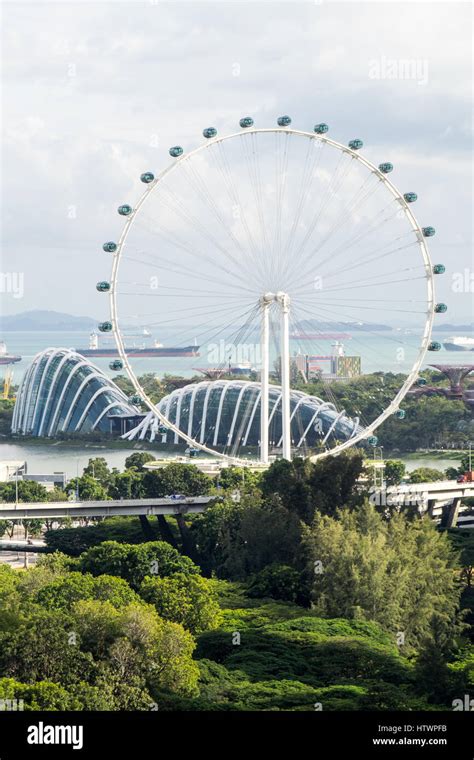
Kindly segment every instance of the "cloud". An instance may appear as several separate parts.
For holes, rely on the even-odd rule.
[[[5,270],[13,262],[27,273],[25,299],[5,304],[8,311],[50,306],[52,289],[57,309],[83,313],[95,281],[106,274],[110,261],[101,253],[101,243],[119,234],[122,222],[116,212],[117,205],[138,198],[141,170],[157,171],[168,163],[168,146],[179,143],[188,149],[200,143],[202,127],[213,124],[222,132],[234,130],[241,115],[251,114],[259,126],[274,124],[279,113],[290,113],[296,126],[311,130],[315,122],[329,122],[333,138],[346,142],[354,136],[363,137],[370,160],[392,160],[396,166],[396,183],[420,193],[418,212],[439,231],[431,250],[453,270],[469,266],[472,207],[470,182],[472,141],[470,106],[471,9],[467,3],[129,3],[5,3],[3,58],[5,148],[2,172],[4,203],[2,230]],[[470,294],[460,294],[449,315],[468,315]],[[378,65],[379,78],[369,77],[372,62]],[[456,247],[443,248],[438,241],[457,242]],[[64,287],[65,281],[75,282],[72,291]],[[38,288],[42,277],[48,288]],[[89,311],[97,313],[94,299]],[[414,61],[410,69],[400,63]]]

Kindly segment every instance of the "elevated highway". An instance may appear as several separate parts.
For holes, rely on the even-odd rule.
[[[90,501],[36,502],[0,503],[0,519],[9,520],[38,519],[59,519],[69,517],[73,519],[93,517],[108,517],[120,515],[152,516],[157,515],[179,515],[202,512],[215,497],[208,496],[188,497],[172,497],[156,498]]]
[[[370,500],[378,506],[385,506],[414,507],[422,514],[427,513],[434,519],[439,521],[442,517],[446,527],[455,527],[462,507],[462,499],[474,495],[474,482],[461,482],[447,480],[431,482],[408,484],[375,488],[371,492]]]

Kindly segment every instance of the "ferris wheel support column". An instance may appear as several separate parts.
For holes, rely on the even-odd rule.
[[[281,308],[281,377],[282,407],[282,454],[284,459],[291,461],[291,429],[290,406],[290,361],[289,338],[289,320],[290,298],[286,293],[278,292],[277,299]]]
[[[262,313],[261,318],[261,333],[260,337],[261,351],[261,386],[260,409],[260,461],[263,463],[268,463],[269,455],[269,436],[268,432],[269,422],[269,311],[270,305],[274,299],[274,295],[267,293],[260,300]]]

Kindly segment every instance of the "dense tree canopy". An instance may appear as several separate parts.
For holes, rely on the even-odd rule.
[[[459,604],[460,589],[453,571],[456,559],[447,537],[437,532],[433,523],[428,519],[409,521],[401,514],[395,514],[388,522],[370,505],[366,504],[356,512],[342,511],[336,520],[317,514],[311,527],[305,528],[305,546],[307,553],[307,575],[311,584],[313,603],[322,614],[332,616],[336,614],[349,618],[361,617],[379,622],[394,634],[402,631],[406,645],[416,648],[430,635],[432,620],[436,616],[444,620],[449,631],[453,626]]]

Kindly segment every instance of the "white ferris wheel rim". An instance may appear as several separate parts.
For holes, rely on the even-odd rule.
[[[427,313],[420,346],[416,359],[405,381],[394,398],[381,414],[358,434],[326,451],[308,457],[313,462],[328,456],[336,456],[343,451],[369,438],[382,423],[398,410],[401,402],[417,377],[430,343],[434,317],[435,293],[433,267],[422,229],[403,195],[380,169],[358,152],[326,136],[289,127],[251,128],[212,138],[190,151],[176,158],[149,183],[131,212],[127,218],[113,255],[112,271],[110,281],[109,299],[112,330],[120,359],[135,390],[148,407],[164,425],[192,447],[233,464],[245,466],[252,460],[236,457],[216,450],[192,438],[165,417],[140,384],[126,354],[123,337],[119,328],[116,292],[120,262],[124,245],[137,213],[165,176],[176,170],[179,165],[216,144],[248,134],[269,133],[283,133],[301,136],[327,144],[359,161],[363,166],[378,177],[402,208],[416,236],[425,269],[427,293]]]

